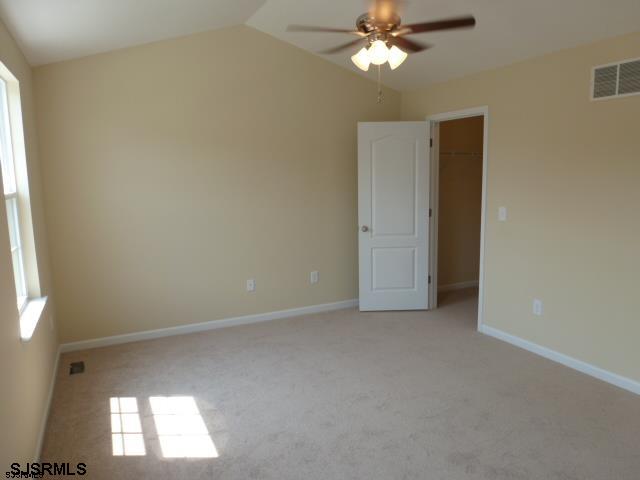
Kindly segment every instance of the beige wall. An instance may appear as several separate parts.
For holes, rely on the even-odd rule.
[[[490,110],[485,323],[494,327],[635,380],[640,380],[640,322],[638,292],[640,229],[639,211],[640,199],[640,96],[597,102],[589,102],[589,85],[592,66],[640,56],[640,32],[570,50],[563,51],[496,70],[486,72],[402,95],[403,119],[422,119],[427,115],[488,104]],[[544,317],[534,317],[531,313],[533,297],[544,300]],[[497,223],[497,209],[503,205],[508,207],[509,222]]]
[[[397,120],[400,115],[400,94],[387,90],[384,104],[376,104],[376,84],[251,28],[235,27],[42,67],[35,69],[40,144],[43,157],[48,227],[62,343],[80,340],[356,298],[357,294],[356,138],[358,121]],[[257,280],[257,292],[247,294],[244,283],[251,277]],[[309,285],[310,271],[320,271],[320,284]]]
[[[640,380],[640,362],[635,277],[640,268],[640,226],[637,219],[640,138],[637,134],[640,97],[590,103],[588,94],[591,66],[639,56],[640,33],[560,52],[401,95],[388,90],[382,107],[375,103],[375,84],[245,26],[227,29],[37,68],[35,78],[50,244],[63,342],[92,338],[347,299],[356,297],[356,122],[399,119],[414,120],[436,113],[483,105],[490,107],[490,119],[485,323],[635,380]],[[530,304],[535,296],[544,300],[544,317],[533,317]],[[509,208],[509,222],[497,223],[497,208],[503,204]],[[321,284],[309,286],[309,271],[320,270]],[[246,278],[257,278],[256,293],[244,292]]]
[[[438,225],[438,286],[449,286],[467,282],[479,281],[480,234],[482,182],[483,116],[448,121],[440,123],[440,143]]]
[[[0,384],[1,388],[0,403],[0,472],[8,471],[10,463],[32,461],[37,455],[36,448],[47,405],[47,400],[57,348],[57,342],[52,315],[53,307],[49,304],[31,340],[25,343],[21,341],[6,218],[4,205],[0,210],[0,366]],[[42,205],[31,71],[22,54],[2,23],[0,23],[0,60],[20,82],[30,193],[35,236],[35,248],[40,275],[40,285],[42,293],[51,297],[47,250]]]

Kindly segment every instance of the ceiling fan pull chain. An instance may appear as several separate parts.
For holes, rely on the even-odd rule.
[[[378,76],[377,74],[378,80],[378,93],[377,104],[381,104],[383,100],[383,94],[381,84],[381,65],[378,65]]]

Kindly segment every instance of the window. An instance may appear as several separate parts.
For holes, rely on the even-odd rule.
[[[17,309],[19,316],[21,340],[27,341],[31,338],[46,306],[47,298],[41,292],[35,245],[27,169],[27,164],[20,95],[20,86],[16,77],[0,61],[0,170],[2,177],[2,190],[4,197],[5,208],[8,227],[10,252],[0,252],[0,260],[7,263],[10,254],[13,268],[16,294]]]
[[[22,312],[27,302],[28,297],[25,274],[23,249],[21,241],[20,221],[14,154],[12,145],[11,128],[9,112],[9,100],[7,82],[0,77],[0,160],[3,183],[3,187],[10,240],[10,244],[15,284],[17,296],[17,309]]]

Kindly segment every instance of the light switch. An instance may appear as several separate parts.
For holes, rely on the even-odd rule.
[[[246,288],[247,292],[254,292],[256,288],[256,284],[255,279],[248,279],[246,283]]]
[[[537,316],[542,316],[543,312],[543,304],[541,300],[539,299],[534,299],[533,304],[533,314]]]
[[[507,220],[507,208],[503,206],[500,206],[498,210],[498,220],[502,222],[506,222]]]

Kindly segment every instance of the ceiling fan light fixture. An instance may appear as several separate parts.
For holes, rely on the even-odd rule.
[[[366,48],[363,47],[359,52],[351,57],[352,62],[360,69],[366,72],[369,68],[371,62],[370,58],[369,53]]]
[[[398,67],[405,61],[408,56],[408,54],[396,46],[394,44],[389,51],[388,58],[389,65],[392,70],[394,70]]]
[[[375,65],[381,65],[387,62],[389,57],[389,50],[384,41],[380,40],[377,40],[372,43],[370,49],[369,47],[368,54],[371,62]]]

